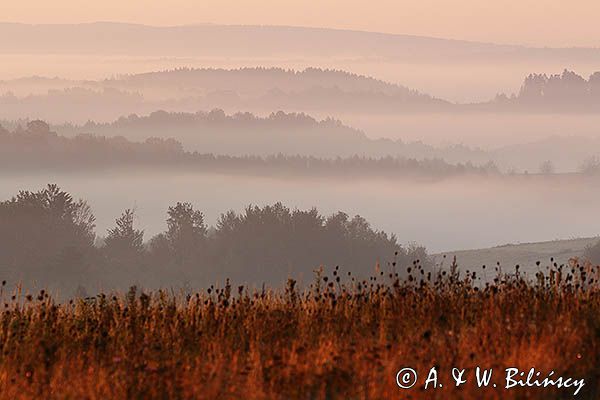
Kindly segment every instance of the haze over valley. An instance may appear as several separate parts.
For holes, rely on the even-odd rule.
[[[0,400],[62,399],[333,400],[397,399],[600,399],[600,227],[598,223],[600,186],[600,1],[592,0],[563,1],[479,0],[278,0],[19,0],[0,3],[0,366]]]
[[[528,242],[597,235],[593,215],[596,182],[600,173],[600,73],[598,48],[512,45],[324,28],[209,24],[162,27],[104,22],[60,25],[0,24],[0,35],[20,39],[0,43],[0,112],[1,198],[9,199],[21,190],[41,190],[49,182],[88,202],[95,216],[98,247],[124,208],[135,209],[135,223],[146,233],[146,246],[165,229],[165,211],[178,202],[187,202],[203,213],[209,228],[216,227],[223,212],[240,212],[252,204],[264,207],[281,202],[292,210],[316,208],[326,216],[339,212],[362,216],[373,229],[395,235],[400,245],[420,244],[429,252],[486,247],[512,242]],[[365,253],[365,257],[387,259],[385,254]]]
[[[417,36],[346,30],[277,26],[250,26],[209,24],[163,27],[102,22],[83,24],[45,24],[37,25],[8,23],[0,24],[0,36],[20,38],[2,43],[0,49],[0,73],[5,80],[35,75],[39,76],[97,80],[120,74],[148,72],[182,67],[197,68],[281,67],[301,70],[308,67],[342,69],[419,89],[434,96],[461,102],[485,101],[502,92],[517,92],[524,76],[533,73],[554,74],[566,68],[587,76],[598,70],[600,50],[590,47],[560,47],[508,45]]]

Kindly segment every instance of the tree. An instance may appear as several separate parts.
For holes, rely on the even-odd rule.
[[[22,191],[10,200],[0,203],[0,242],[3,248],[0,254],[0,265],[10,266],[21,273],[27,278],[49,275],[61,279],[65,277],[74,278],[85,275],[85,271],[90,262],[90,256],[93,252],[95,219],[88,204],[82,200],[74,200],[72,196],[55,185],[50,184],[44,189],[37,192]]]
[[[148,244],[148,252],[149,258],[148,263],[154,266],[159,266],[163,268],[171,264],[172,262],[172,254],[171,247],[169,241],[164,233],[160,233],[152,238],[151,239]]]
[[[555,169],[554,165],[551,160],[547,160],[543,162],[542,162],[539,168],[539,169],[540,174],[546,175],[550,175],[555,173]]]
[[[242,281],[277,283],[289,276],[309,276],[316,267],[323,265],[332,268],[338,265],[350,272],[365,276],[378,261],[382,264],[395,258],[399,265],[412,265],[412,261],[419,259],[426,268],[430,266],[424,249],[415,246],[405,249],[398,245],[396,237],[373,229],[365,219],[359,216],[351,218],[345,213],[339,212],[325,219],[315,208],[306,211],[298,210],[291,210],[279,203],[262,207],[250,206],[240,215],[232,211],[222,214],[217,224],[214,240],[210,241],[212,259],[210,263],[220,274],[219,279],[234,277]]]
[[[600,159],[597,157],[593,156],[584,160],[580,166],[579,167],[579,171],[584,174],[590,174],[588,175],[597,174],[600,170]]]
[[[116,227],[108,230],[108,234],[105,240],[105,245],[103,250],[110,262],[116,264],[120,267],[134,267],[138,266],[144,253],[144,247],[143,240],[144,232],[134,228],[134,211],[130,209],[126,209],[116,221]]]
[[[169,207],[168,212],[166,239],[168,240],[174,259],[177,265],[181,266],[190,265],[196,261],[198,254],[202,251],[207,232],[207,228],[204,222],[204,216],[200,211],[194,210],[193,206],[189,203],[182,203],[178,202],[175,206]]]
[[[28,122],[27,127],[27,132],[31,134],[38,135],[45,135],[50,134],[50,129],[49,125],[45,122],[41,120],[36,120]]]

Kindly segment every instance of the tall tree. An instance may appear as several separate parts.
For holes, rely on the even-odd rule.
[[[0,264],[10,266],[19,271],[26,277],[33,277],[48,274],[61,273],[78,275],[82,273],[88,263],[88,257],[93,250],[95,219],[88,204],[82,200],[74,200],[72,196],[55,185],[49,185],[44,189],[37,192],[22,191],[15,197],[8,201],[0,202],[0,242],[2,246],[0,253]]]
[[[120,267],[135,267],[139,265],[144,253],[144,246],[143,241],[144,231],[135,229],[134,224],[135,215],[133,210],[127,208],[116,221],[116,226],[108,230],[108,234],[105,240],[105,245],[103,249],[110,262],[116,264]]]
[[[203,250],[207,232],[207,227],[204,222],[204,216],[200,211],[194,210],[193,206],[189,203],[182,203],[178,202],[175,206],[169,207],[167,223],[168,229],[166,233],[166,237],[169,243],[176,264],[180,266],[187,266],[192,264],[198,260],[198,256]]]

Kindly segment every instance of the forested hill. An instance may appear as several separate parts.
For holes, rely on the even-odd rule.
[[[18,127],[12,131],[0,127],[0,166],[4,172],[40,170],[81,170],[103,168],[144,167],[164,167],[182,168],[192,171],[243,174],[254,174],[270,176],[285,175],[315,177],[388,177],[411,176],[437,178],[461,174],[481,174],[498,173],[493,164],[480,167],[468,163],[453,165],[439,159],[418,160],[398,157],[372,158],[355,156],[347,158],[322,159],[313,156],[285,155],[281,154],[268,156],[231,156],[185,151],[181,143],[173,139],[149,138],[142,142],[134,142],[120,136],[112,137],[89,135],[80,135],[68,138],[51,131],[49,125],[42,121],[31,121],[26,128]]]
[[[316,112],[332,115],[342,112],[371,113],[377,114],[448,110],[455,107],[448,102],[400,85],[365,76],[338,70],[308,68],[301,71],[277,68],[204,69],[179,69],[120,76],[107,80],[89,81],[34,77],[0,81],[0,117],[7,119],[16,119],[34,116],[56,122],[109,121],[131,113],[145,114],[160,109],[183,112],[220,108],[232,111],[246,110],[263,114],[277,110]]]
[[[139,89],[145,89],[149,87],[156,87],[165,88],[177,86],[182,86],[207,90],[234,90],[240,93],[260,93],[273,89],[279,89],[283,91],[300,91],[315,87],[334,88],[350,92],[377,92],[389,95],[402,95],[416,98],[431,99],[431,96],[421,94],[415,90],[411,90],[403,86],[366,76],[338,70],[315,68],[308,68],[301,70],[256,67],[252,68],[226,69],[204,68],[195,69],[185,68],[127,75],[101,81],[102,84]]]
[[[364,132],[348,126],[337,120],[329,118],[319,120],[302,113],[288,113],[279,111],[263,117],[248,113],[226,114],[223,110],[215,109],[209,112],[179,113],[160,111],[140,116],[134,114],[120,118],[110,123],[89,122],[82,125],[65,124],[52,126],[53,130],[62,135],[71,137],[81,134],[90,134],[109,137],[121,136],[134,141],[143,141],[150,137],[173,138],[181,142],[186,150],[237,156],[250,154],[264,156],[276,154],[313,156],[323,158],[362,156],[379,158],[389,156],[421,159],[428,158],[442,158],[451,163],[471,161],[476,164],[483,164],[491,160],[490,155],[480,150],[457,145],[438,148],[418,142],[406,142],[384,138],[375,139],[367,137]],[[15,122],[7,122],[7,126],[15,126]]]
[[[196,69],[184,68],[118,76],[110,79],[86,81],[37,77],[0,81],[0,118],[13,119],[33,117],[59,122],[82,123],[89,120],[107,122],[128,114],[147,114],[157,110],[192,113],[198,110],[225,109],[229,112],[249,111],[263,115],[277,110],[343,117],[350,113],[373,117],[422,113],[575,113],[600,113],[600,72],[593,73],[587,78],[568,70],[552,75],[534,73],[527,76],[516,93],[500,94],[490,100],[474,103],[453,103],[402,85],[340,70],[310,68],[302,69],[258,68],[219,69],[209,68]]]

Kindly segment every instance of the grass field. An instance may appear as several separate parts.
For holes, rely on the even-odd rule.
[[[573,398],[573,388],[515,388],[508,390],[498,387],[479,388],[471,381],[474,367],[501,369],[508,367],[531,368],[586,380],[577,398],[597,398],[600,358],[600,296],[598,286],[600,271],[590,266],[574,266],[527,284],[518,274],[497,277],[496,283],[482,288],[472,286],[472,276],[458,279],[452,271],[432,277],[417,263],[406,269],[407,279],[400,282],[391,264],[386,271],[361,282],[340,270],[317,274],[312,285],[300,291],[292,279],[280,289],[251,292],[242,287],[209,288],[200,293],[176,294],[165,291],[142,293],[134,288],[123,294],[109,294],[57,304],[45,293],[2,293],[5,303],[0,319],[0,398],[97,399],[342,399],[459,398],[464,399]],[[419,373],[418,383],[411,389],[399,389],[395,374],[407,366]],[[456,389],[449,373],[453,367],[466,368],[470,381]],[[434,366],[444,387],[423,389],[426,373]]]

